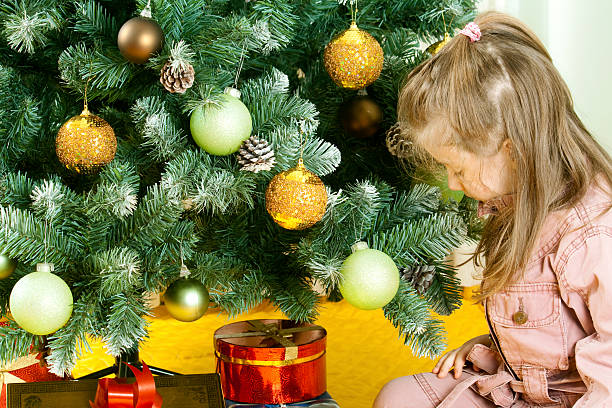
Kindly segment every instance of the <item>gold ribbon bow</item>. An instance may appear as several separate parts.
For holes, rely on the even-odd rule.
[[[323,352],[318,353],[314,356],[306,357],[302,359],[298,359],[298,346],[286,337],[290,336],[295,333],[316,330],[324,330],[323,327],[316,325],[283,329],[279,328],[275,323],[265,324],[258,320],[252,320],[247,322],[257,331],[250,331],[245,333],[225,334],[214,335],[215,339],[250,337],[262,336],[271,338],[275,340],[285,348],[285,363],[281,362],[265,361],[256,361],[231,358],[219,355],[224,361],[237,362],[242,364],[265,365],[276,365],[280,366],[306,362],[313,360],[321,356]]]

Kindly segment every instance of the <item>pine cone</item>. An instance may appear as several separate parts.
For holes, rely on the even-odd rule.
[[[417,291],[421,296],[428,290],[432,283],[435,276],[435,266],[429,265],[415,265],[417,266],[403,268],[400,272],[401,279],[411,284]]]
[[[405,140],[401,135],[401,129],[399,125],[400,124],[396,124],[387,131],[386,140],[386,144],[387,148],[391,154],[397,157],[402,158],[409,158],[413,151],[412,142]]]
[[[195,74],[193,66],[190,63],[174,64],[170,61],[167,61],[161,71],[160,81],[163,85],[165,89],[172,93],[183,93],[193,85]]]
[[[256,173],[263,170],[271,170],[275,163],[275,158],[273,150],[266,140],[257,138],[259,137],[253,135],[243,143],[238,153],[238,161],[242,166],[241,170],[250,171]]]

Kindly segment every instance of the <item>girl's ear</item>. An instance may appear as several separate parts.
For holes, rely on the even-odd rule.
[[[508,138],[506,138],[502,143],[502,148],[505,154],[509,157],[510,161],[514,164],[516,164],[516,160],[512,141]]]

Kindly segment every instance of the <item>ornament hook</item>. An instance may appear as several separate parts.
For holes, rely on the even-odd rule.
[[[152,18],[151,2],[152,1],[148,0],[147,4],[143,10],[140,14],[141,17],[150,18]]]
[[[189,270],[185,264],[184,265],[183,248],[183,242],[181,239],[180,244],[180,258],[181,264],[180,275],[178,276],[182,277],[180,278],[187,277],[191,274]]]

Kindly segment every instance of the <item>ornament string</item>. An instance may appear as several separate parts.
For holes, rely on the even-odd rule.
[[[47,262],[47,255],[48,249],[47,251],[48,245],[47,237],[48,233],[48,221],[45,217],[44,237],[43,239],[44,243],[44,259],[45,265]]]
[[[351,17],[352,23],[356,23],[357,15],[358,11],[358,0],[351,0],[350,4],[351,6]]]
[[[246,38],[242,49],[238,67],[235,78],[234,83],[234,88],[238,89],[238,81],[240,73],[242,69],[245,56],[245,54],[247,43]]]
[[[89,112],[88,109],[88,101],[87,94],[89,82],[90,82],[92,78],[90,77],[89,77],[86,83],[84,93],[84,110],[85,112]]]
[[[301,123],[300,125],[300,129],[299,133],[300,137],[300,159],[303,160],[303,129]]]
[[[190,272],[186,265],[184,264],[183,249],[183,241],[181,241],[180,244],[180,259],[181,263],[180,276],[181,278],[186,277],[190,276]]]

